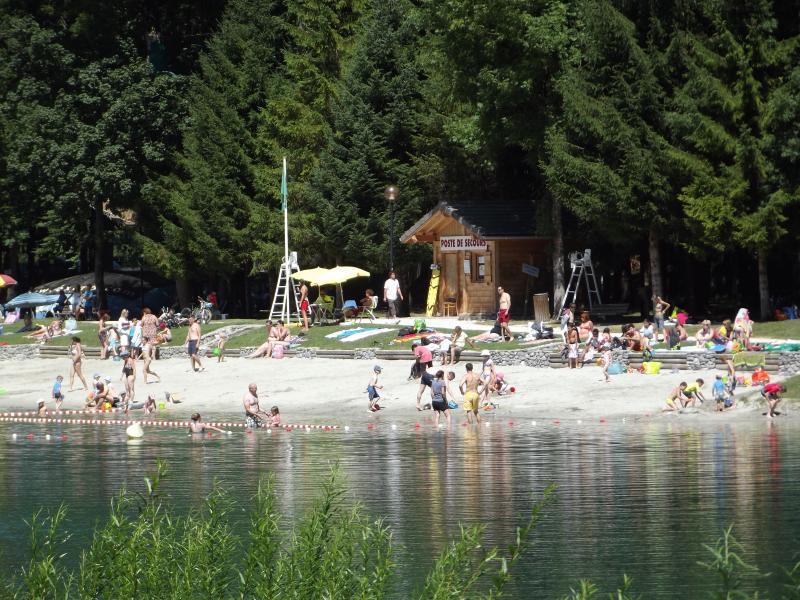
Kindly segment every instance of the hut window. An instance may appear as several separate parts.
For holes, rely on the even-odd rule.
[[[473,258],[472,279],[473,282],[484,282],[486,274],[486,254],[472,254]]]

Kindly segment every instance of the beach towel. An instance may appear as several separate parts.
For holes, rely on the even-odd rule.
[[[362,332],[367,330],[367,328],[352,328],[348,329],[345,329],[334,332],[325,336],[328,339],[334,339],[344,337],[355,334],[355,333]]]
[[[733,361],[734,367],[739,367],[743,366],[752,367],[766,367],[766,355],[762,353],[746,352],[741,352],[733,356]]]
[[[355,341],[379,334],[391,331],[391,328],[376,328],[372,329],[368,329],[357,333],[356,334],[347,336],[339,340],[346,343]]]

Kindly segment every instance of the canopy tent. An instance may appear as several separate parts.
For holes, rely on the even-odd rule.
[[[108,272],[104,273],[104,285],[108,291],[125,290],[131,290],[138,291],[141,285],[143,289],[148,290],[154,286],[145,278],[141,279],[138,275],[114,272]],[[85,273],[64,278],[41,284],[35,287],[34,291],[42,293],[48,293],[57,292],[63,289],[66,291],[87,286],[93,286],[95,282],[95,278],[94,273]]]
[[[4,274],[0,274],[0,288],[16,285],[18,282],[12,277],[8,275]]]
[[[47,295],[33,292],[29,292],[18,296],[8,301],[5,305],[5,310],[14,309],[22,309],[54,304],[58,301],[58,295]]]

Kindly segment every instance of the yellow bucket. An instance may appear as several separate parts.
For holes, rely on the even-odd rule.
[[[655,361],[651,361],[649,362],[643,362],[642,365],[645,374],[659,374],[662,363]]]

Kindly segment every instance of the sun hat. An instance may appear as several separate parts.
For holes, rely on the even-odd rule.
[[[378,365],[375,365],[373,370],[376,372],[380,372],[382,371],[382,367]]]
[[[491,354],[489,350],[487,349],[483,349],[480,355],[483,357],[484,356],[490,356]]]
[[[110,383],[112,379],[110,376],[105,376],[104,379],[105,382]]]
[[[103,376],[102,375],[98,373],[94,373],[93,375],[93,379],[99,379]]]

